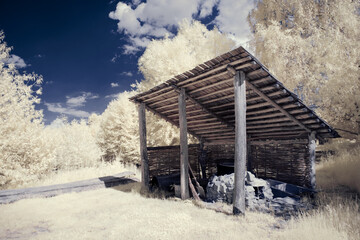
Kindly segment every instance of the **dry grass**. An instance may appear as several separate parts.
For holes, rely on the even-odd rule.
[[[319,199],[320,204],[319,208],[310,212],[300,214],[299,216],[291,219],[282,233],[280,239],[308,240],[319,239],[328,239],[326,240],[345,239],[356,240],[360,239],[360,211],[358,199],[347,198],[333,193],[331,198],[328,194],[320,194]]]
[[[335,188],[340,185],[346,186],[360,193],[360,172],[359,174],[360,166],[360,139],[352,141],[343,140],[330,144],[325,148],[335,150],[336,154],[323,159],[321,163],[317,167],[317,177],[318,185],[322,188],[326,189]]]
[[[322,191],[318,196],[318,208],[312,211],[295,216],[291,220],[286,222],[271,215],[253,212],[247,212],[245,217],[236,217],[206,209],[203,204],[173,199],[167,200],[156,198],[164,194],[141,193],[139,185],[135,184],[120,187],[116,189],[107,189],[78,193],[67,194],[48,199],[28,199],[6,205],[0,205],[0,239],[62,239],[66,238],[71,239],[281,239],[292,240],[323,239],[332,240],[343,239],[356,240],[360,239],[360,207],[359,194],[350,189],[357,189],[359,181],[358,165],[359,148],[355,147],[354,142],[347,146],[337,155],[320,164],[317,169],[318,185]],[[113,174],[125,170],[120,166],[110,166],[99,169],[83,169],[51,176],[43,180],[39,185],[60,183]],[[231,206],[215,206],[224,210],[231,211]]]
[[[360,146],[359,141],[352,141],[342,139],[327,145],[324,149],[335,150],[337,154],[323,159],[321,163],[317,165],[317,180],[318,188],[321,192],[317,195],[318,207],[316,210],[301,214],[299,217],[291,219],[283,233],[282,238],[304,240],[309,239],[347,239],[356,240],[360,239],[360,203],[359,199],[360,189]]]
[[[277,224],[275,218],[269,215],[253,213],[248,213],[245,218],[229,216],[209,210],[198,208],[190,201],[173,201],[142,197],[137,193],[127,193],[110,189],[104,189],[88,192],[67,194],[49,199],[34,199],[22,200],[12,204],[0,206],[0,238],[39,239],[171,239],[274,239],[273,226]]]

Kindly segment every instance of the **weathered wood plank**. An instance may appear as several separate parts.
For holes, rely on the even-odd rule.
[[[186,98],[185,89],[181,89],[179,95],[178,99],[179,109],[179,114],[180,136],[180,173],[181,177],[180,181],[181,197],[183,200],[189,198],[189,184],[188,161],[188,148],[187,131],[186,108]]]
[[[140,103],[139,106],[139,126],[140,146],[141,166],[141,179],[142,187],[146,189],[149,189],[149,180],[150,182],[149,175],[149,167],[147,149],[146,127],[146,125],[145,104],[146,103]]]
[[[236,215],[241,214],[245,214],[245,184],[246,162],[247,147],[246,146],[247,142],[246,129],[246,94],[245,77],[245,73],[237,71],[234,78],[235,108],[235,140],[234,175],[234,180],[235,182],[233,198],[233,213]]]
[[[286,111],[276,103],[276,102],[269,98],[269,97],[259,90],[253,85],[249,82],[247,80],[247,86],[253,90],[259,95],[261,96],[272,105],[286,116],[296,123],[307,132],[311,132],[312,131],[308,128],[298,120]]]
[[[309,147],[310,166],[310,174],[309,172],[311,184],[312,189],[316,190],[316,172],[315,167],[316,149],[316,140],[315,136],[316,134],[314,131],[309,134],[309,144],[308,149]]]

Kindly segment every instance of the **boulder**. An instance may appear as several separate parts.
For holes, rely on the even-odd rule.
[[[273,198],[274,196],[269,182],[263,179],[256,178],[254,174],[247,172],[245,179],[245,201],[246,207],[250,210],[256,210],[264,212],[273,212],[280,215],[292,211],[302,208],[304,208],[303,204],[297,199],[289,197],[283,197]],[[207,200],[211,202],[224,202],[232,205],[233,200],[234,180],[234,173],[220,176],[213,175],[210,179],[207,186]]]

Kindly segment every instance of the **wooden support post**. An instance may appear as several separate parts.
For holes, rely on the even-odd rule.
[[[141,165],[141,177],[142,187],[146,188],[147,190],[149,187],[149,169],[148,158],[147,149],[146,128],[146,124],[145,107],[145,103],[140,103],[139,106],[139,125],[140,145]]]
[[[315,132],[311,132],[309,135],[309,143],[308,148],[309,146],[310,168],[310,180],[312,189],[314,189],[315,191],[316,185],[316,173],[315,168],[316,150],[316,143]]]
[[[189,198],[189,184],[188,151],[187,129],[186,112],[186,97],[185,90],[186,89],[182,88],[179,93],[178,101],[179,109],[179,114],[180,136],[180,181],[181,197],[183,200]]]
[[[245,184],[246,162],[247,147],[246,124],[246,94],[245,77],[245,73],[241,71],[237,71],[234,78],[235,114],[235,144],[234,177],[235,184],[234,188],[233,199],[233,214],[237,215],[240,214],[245,215]]]

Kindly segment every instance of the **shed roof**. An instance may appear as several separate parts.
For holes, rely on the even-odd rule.
[[[242,47],[240,47],[201,64],[193,69],[176,76],[165,82],[145,92],[132,96],[130,100],[139,103],[145,103],[146,109],[179,127],[178,93],[181,88],[185,88],[187,97],[186,105],[188,132],[198,138],[202,139],[206,142],[234,142],[235,137],[234,128],[235,124],[234,103],[234,77],[235,71],[243,71],[246,75],[246,96],[247,106],[246,119],[247,133],[251,140],[283,139],[306,138],[310,132],[314,131],[319,139],[340,137],[338,133],[300,100],[297,95],[290,91],[279,81],[252,55]]]

